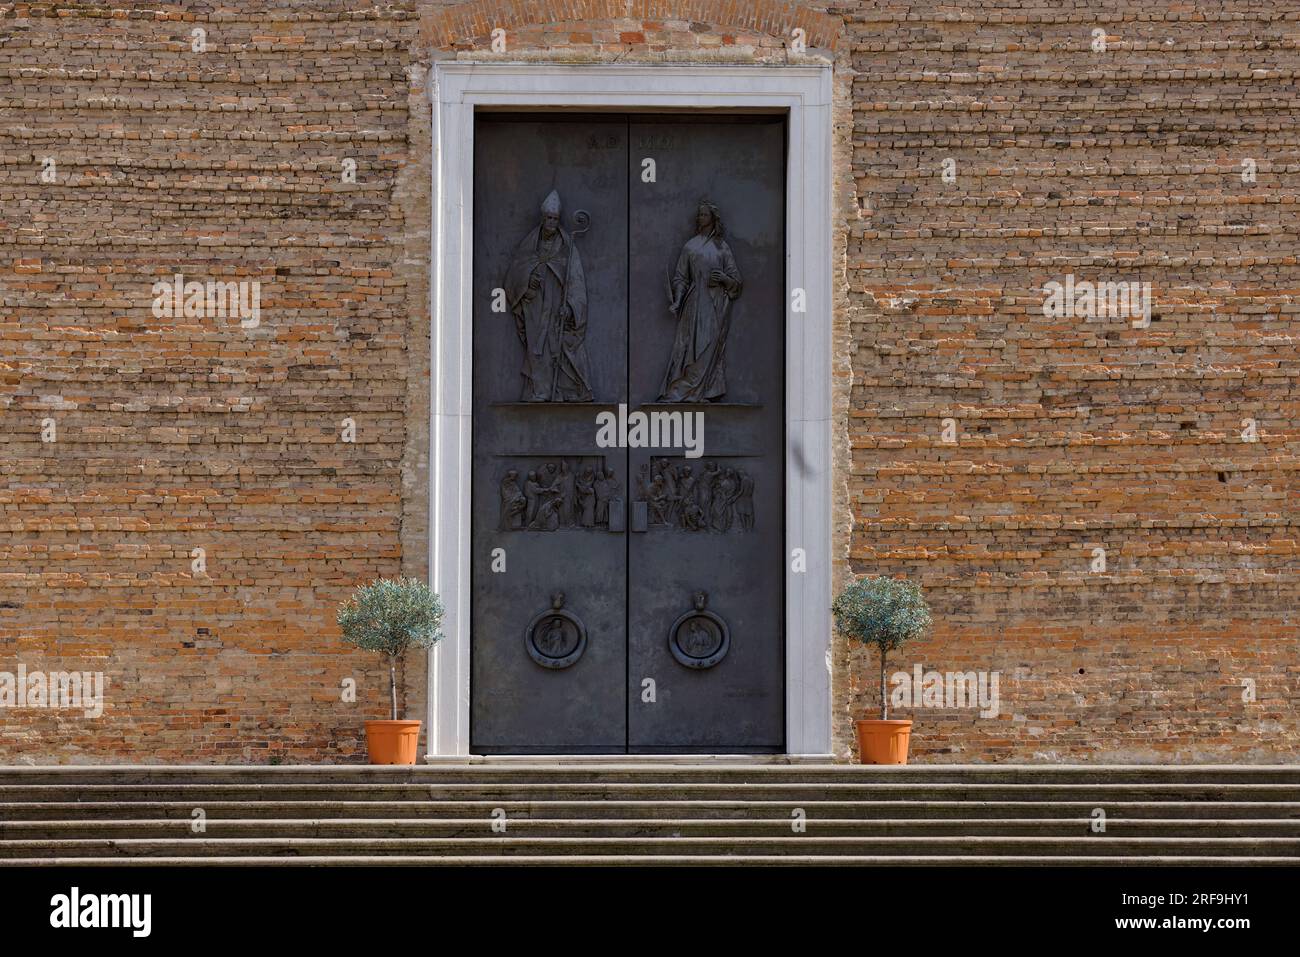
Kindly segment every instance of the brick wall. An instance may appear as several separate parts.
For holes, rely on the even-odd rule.
[[[917,713],[919,754],[941,759],[1292,760],[1300,733],[1295,707],[1300,676],[1297,571],[1298,446],[1296,200],[1300,169],[1296,79],[1299,8],[1281,3],[1182,5],[1165,14],[1137,4],[977,4],[952,13],[919,5],[856,9],[846,16],[856,74],[852,168],[865,218],[852,226],[848,249],[854,373],[849,421],[854,568],[919,576],[932,597],[938,623],[933,639],[901,654],[902,667],[1000,670],[1002,715],[991,722],[961,711]],[[1150,281],[1154,303],[1149,328],[1124,319],[1045,318],[1042,286],[1068,274],[1083,280]],[[875,700],[871,669],[854,653],[847,683],[850,713]],[[956,419],[959,442],[942,444],[944,418]],[[1246,418],[1257,420],[1258,442],[1241,440]],[[1106,549],[1106,572],[1091,571],[1097,547]],[[941,167],[955,159],[956,182],[943,183]],[[1091,49],[1094,29],[1106,33],[1106,52]],[[1243,702],[1243,679],[1254,681],[1256,702]],[[1248,158],[1258,166],[1254,184],[1241,179]]]
[[[0,9],[0,546],[0,668],[99,670],[110,680],[105,716],[0,711],[0,761],[234,761],[359,759],[361,718],[384,716],[385,675],[373,659],[340,646],[332,610],[357,583],[380,574],[425,574],[427,532],[429,113],[425,81],[433,56],[489,57],[492,26],[507,29],[507,58],[787,61],[794,27],[836,68],[838,557],[841,571],[910,574],[925,583],[938,623],[933,637],[899,655],[898,668],[999,671],[1001,715],[919,710],[913,752],[925,760],[1289,760],[1300,737],[1297,717],[1296,380],[1297,9],[1269,2],[1183,5],[1166,14],[1138,4],[800,4],[650,0],[376,5],[319,2],[261,4],[256,14],[193,4],[124,13],[107,5],[23,6]],[[1151,282],[1152,324],[1043,316],[1043,284],[1076,279]],[[154,316],[153,283],[173,277],[260,281],[261,319]],[[852,720],[874,705],[874,661],[836,642],[836,750],[848,754]],[[404,680],[408,712],[423,716],[423,668],[413,661]],[[346,677],[359,682],[358,704],[340,700]],[[1259,441],[1241,441],[1243,418],[1256,419]],[[957,442],[943,443],[943,419],[955,419]],[[1106,572],[1091,571],[1096,547],[1106,548]],[[356,443],[340,441],[345,418],[355,421]]]
[[[359,5],[280,3],[267,14],[182,13],[190,4],[126,17],[99,5],[19,8],[0,15],[3,120],[0,124],[0,456],[0,661],[37,670],[104,670],[109,682],[104,718],[27,711],[4,714],[0,761],[296,761],[355,755],[364,750],[360,719],[385,717],[386,668],[339,643],[333,608],[358,582],[422,565],[419,548],[406,552],[403,476],[413,475],[407,405],[428,390],[412,372],[427,358],[427,244],[413,252],[428,215],[427,186],[410,187],[429,137],[411,111],[422,96],[408,77],[417,20],[399,7],[378,15]],[[154,317],[152,283],[180,273],[188,280],[259,280],[261,324],[247,329],[239,319]],[[343,703],[340,686],[349,676],[358,682],[360,704]],[[356,184],[342,183],[342,160],[356,161]],[[43,419],[55,420],[57,442],[41,442]],[[47,155],[57,163],[54,183],[39,177]],[[206,52],[194,52],[193,28],[206,29]],[[347,417],[356,424],[356,443],[340,441]],[[206,572],[193,570],[193,549],[205,549]]]

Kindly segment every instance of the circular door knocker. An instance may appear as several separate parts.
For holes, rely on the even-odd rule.
[[[706,669],[714,666],[726,656],[730,643],[729,628],[723,619],[713,612],[706,610],[708,595],[701,590],[694,595],[694,608],[678,618],[669,631],[669,648],[674,658],[683,666],[694,669]]]
[[[525,637],[526,648],[530,657],[538,664],[548,669],[561,669],[569,667],[578,661],[587,647],[587,634],[585,626],[577,616],[563,608],[565,597],[564,592],[557,592],[552,597],[552,607],[534,617],[527,627]]]

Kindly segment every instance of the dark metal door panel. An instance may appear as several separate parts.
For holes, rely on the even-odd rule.
[[[626,748],[626,450],[596,448],[595,413],[625,400],[627,375],[627,126],[625,117],[525,117],[485,114],[475,127],[473,414],[471,747],[475,753],[621,751]],[[558,234],[545,228],[551,192],[559,206]]]
[[[784,745],[784,371],[785,317],[784,181],[785,125],[778,117],[740,117],[633,119],[629,129],[629,200],[630,410],[703,415],[703,455],[692,459],[675,450],[631,449],[629,459],[633,505],[628,540],[629,750],[642,752],[781,751]],[[645,159],[654,159],[655,182],[644,182]]]

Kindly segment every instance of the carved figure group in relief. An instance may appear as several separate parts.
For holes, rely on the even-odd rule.
[[[612,469],[588,462],[560,459],[526,471],[521,480],[521,469],[509,468],[499,484],[500,501],[499,526],[502,531],[516,530],[553,531],[562,528],[611,528],[611,515],[614,520],[614,530],[621,530],[623,513],[623,490]]]
[[[688,531],[752,531],[754,527],[754,479],[742,469],[727,467],[714,460],[704,462],[698,476],[692,466],[665,458],[657,458],[642,466],[636,478],[637,502],[647,502],[648,524],[674,527]]]
[[[523,237],[516,247],[504,280],[505,299],[514,319],[518,337],[524,348],[522,400],[538,402],[591,401],[593,397],[586,344],[588,295],[582,261],[572,234],[561,227],[561,199],[553,189],[542,203],[540,224]]]

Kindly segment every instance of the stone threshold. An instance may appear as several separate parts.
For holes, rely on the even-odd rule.
[[[288,776],[331,771],[354,773],[396,774],[426,767],[496,766],[500,767],[615,766],[648,768],[682,766],[826,766],[901,775],[916,772],[937,776],[953,772],[1020,772],[1102,774],[1115,771],[1190,774],[1206,772],[1226,773],[1248,777],[1259,772],[1283,772],[1300,778],[1300,763],[1247,763],[1233,764],[1184,762],[1154,763],[1059,763],[1037,762],[955,763],[914,763],[891,766],[866,766],[851,762],[836,762],[832,755],[723,754],[719,755],[681,754],[647,755],[608,754],[596,755],[532,755],[425,756],[422,763],[413,766],[375,765],[353,762],[310,764],[202,764],[166,763],[0,764],[0,773],[8,775],[39,774],[71,776],[100,772],[183,772],[214,776],[265,773]]]
[[[604,766],[615,765],[623,766],[742,765],[781,765],[834,764],[834,755],[828,754],[624,754],[561,755],[541,754],[516,755],[512,754],[455,756],[425,755],[424,764],[433,766],[462,765]]]

